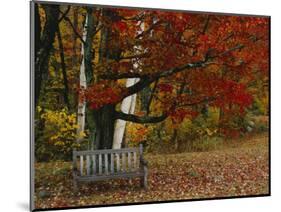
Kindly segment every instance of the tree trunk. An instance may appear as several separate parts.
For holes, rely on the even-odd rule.
[[[174,129],[172,137],[172,139],[171,139],[174,144],[174,148],[176,152],[177,151],[179,150],[179,145],[177,135],[178,137],[178,130],[176,129]]]
[[[77,44],[77,37],[76,33],[73,33],[73,38],[72,36],[73,42],[72,40],[73,44],[72,48],[73,54],[72,60],[72,64],[74,67],[77,61],[77,54],[76,50]],[[78,7],[73,7],[73,24],[74,30],[76,30],[77,32],[78,22]]]
[[[126,121],[125,120],[117,119],[115,127],[113,143],[112,149],[120,149],[122,144],[123,139],[126,125]],[[135,109],[136,99],[136,94],[134,94],[124,99],[121,104],[121,111],[128,114],[133,114]],[[136,78],[129,78],[128,80],[127,78],[126,87],[128,87],[133,85],[139,80]]]
[[[150,98],[152,92],[150,86],[148,86],[144,88],[140,93],[140,99],[141,101],[140,110],[146,113],[147,113],[147,110]]]
[[[84,132],[85,126],[85,118],[86,102],[84,101],[79,101],[78,99],[78,104],[77,123],[78,127],[77,132],[78,137],[81,138],[81,133]],[[83,42],[81,44],[81,56],[82,60],[81,62],[80,69],[79,84],[81,89],[86,89],[87,87],[86,77],[85,68],[85,58],[84,60],[85,54],[85,46]],[[87,14],[83,29],[83,35],[82,37],[84,42],[86,40],[88,23],[88,16]],[[80,139],[78,139],[78,142],[82,140]]]
[[[43,80],[46,79],[48,72],[48,65],[50,53],[53,48],[53,44],[55,37],[55,33],[57,32],[58,26],[59,10],[59,6],[55,5],[44,5],[42,6],[45,12],[46,16],[46,20],[43,31],[40,35],[40,33],[41,32],[35,32],[35,42],[36,40],[35,48],[36,52],[35,53],[35,106],[39,105],[38,104],[41,89]],[[40,22],[40,18],[38,12],[38,8],[36,9],[35,7],[35,14],[36,24],[37,26]],[[40,36],[40,43],[39,40],[38,35],[39,36]]]
[[[94,148],[97,149],[111,149],[113,144],[114,128],[114,124],[115,120],[114,116],[115,112],[115,105],[106,105],[100,109],[96,111],[93,111],[93,115],[95,124],[95,137]]]
[[[125,120],[117,119],[115,127],[114,137],[113,141],[113,145],[112,148],[115,149],[119,149],[121,148],[124,135],[126,126],[126,122]],[[124,113],[129,114],[133,114],[135,110],[136,100],[136,94],[134,94],[132,95],[127,97],[122,101],[121,106],[121,111]],[[128,78],[126,83],[126,87],[129,87],[137,83],[140,80],[137,78]],[[141,31],[137,32],[137,34],[141,33],[144,29],[144,25],[145,24],[141,23]],[[138,64],[136,63],[134,63],[135,68],[138,68]]]
[[[178,151],[179,149],[178,133],[178,129],[174,129],[173,131],[173,135],[171,141],[175,144],[174,148],[175,146],[175,151]],[[177,93],[177,95],[181,95],[184,91],[185,85],[184,81],[180,86],[180,88]]]
[[[93,82],[93,73],[92,62],[94,55],[94,49],[92,48],[93,40],[94,33],[96,29],[96,20],[93,15],[93,9],[91,8],[87,8],[87,14],[84,27],[83,39],[86,43],[82,43],[81,56],[82,54],[82,62],[80,72],[80,86],[84,88],[85,88],[90,84]],[[89,128],[90,132],[90,139],[92,146],[93,146],[95,130],[95,125],[94,120],[92,116],[91,110],[87,107],[86,102],[79,102],[78,107],[78,124],[79,128],[77,132],[78,133],[82,133],[85,129],[85,119],[87,122],[87,127]]]
[[[61,36],[60,28],[58,28],[57,34],[59,46],[60,53],[61,67],[62,72],[63,76],[64,91],[63,92],[64,102],[67,106],[68,111],[69,110],[71,109],[70,106],[68,94],[69,92],[68,85],[68,81],[66,69],[66,65],[65,62],[63,44]]]
[[[35,24],[34,22],[35,26],[35,57],[37,57],[38,52],[39,52],[41,40],[40,41],[41,31],[41,23],[39,11],[38,4],[34,4],[35,6],[35,15],[34,13],[35,19],[34,17]]]

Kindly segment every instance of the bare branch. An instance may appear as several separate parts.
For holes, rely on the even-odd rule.
[[[82,43],[85,45],[85,42],[82,37],[76,30],[73,24],[70,19],[66,16],[62,18],[67,21],[70,25],[74,32]]]
[[[150,33],[150,31],[154,29],[154,27],[160,24],[161,22],[162,24],[162,21],[158,21],[154,23],[153,23],[149,28],[136,36],[135,39],[138,39],[149,33]]]
[[[202,31],[202,34],[205,34],[208,28],[210,20],[210,15],[208,15],[205,23]]]
[[[71,7],[72,6],[68,6],[65,12],[59,11],[62,15],[59,19],[58,21],[61,22],[66,16],[69,12]]]
[[[138,21],[142,20],[145,16],[145,12],[143,12],[135,16],[127,18],[122,16],[119,17],[123,20],[130,21]]]

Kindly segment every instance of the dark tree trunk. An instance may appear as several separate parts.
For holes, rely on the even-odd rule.
[[[116,105],[106,105],[98,110],[94,111],[88,108],[86,109],[87,113],[86,117],[88,121],[87,122],[89,128],[91,133],[90,138],[93,142],[94,149],[111,149],[113,144],[114,128],[115,120],[115,109]],[[99,63],[109,60],[107,59],[116,59],[117,55],[109,51],[110,49],[108,45],[111,35],[111,30],[104,26],[101,32],[99,54]],[[90,72],[92,66],[91,61],[86,59],[87,58],[93,58],[94,53],[92,49],[85,49],[85,65],[86,72],[87,84],[96,80],[93,77],[92,71]],[[103,9],[103,15],[107,17],[111,18],[112,12],[106,9]],[[89,25],[91,21],[91,24],[96,26],[97,23],[95,19],[89,20]],[[88,39],[88,35],[90,40],[90,34],[87,35],[86,45],[89,41]],[[93,31],[91,37],[93,37]]]
[[[147,109],[149,102],[149,101],[151,94],[151,88],[148,86],[144,88],[140,93],[141,105],[140,104],[141,108],[140,107],[141,111],[143,111],[147,113]]]
[[[146,107],[146,114],[149,115],[150,111],[150,107],[152,102],[153,96],[156,90],[159,80],[156,80],[153,87],[152,92],[151,90],[150,94]]]
[[[178,151],[179,149],[178,134],[178,129],[174,129],[173,131],[173,135],[171,141],[175,144],[174,148],[175,146],[175,151]],[[182,83],[179,90],[178,89],[177,95],[181,95],[184,91],[185,87],[185,83]]]
[[[92,65],[92,61],[94,58],[95,54],[93,46],[93,37],[96,29],[96,25],[97,21],[94,17],[93,14],[93,9],[91,8],[87,8],[87,33],[85,42],[84,47],[84,54],[85,70],[86,80],[87,86],[94,82],[94,71]],[[85,112],[86,114],[86,120],[87,128],[88,128],[90,132],[90,136],[91,148],[95,148],[96,149],[95,141],[97,140],[97,128],[100,124],[97,122],[96,115],[88,106],[88,104],[87,103]]]
[[[178,130],[176,129],[174,129],[173,134],[171,139],[174,144],[175,151],[178,151],[179,149],[178,134]]]
[[[77,43],[77,37],[76,33],[73,33],[73,50],[72,50],[73,52],[72,65],[75,66],[77,62],[77,55],[76,51]],[[73,7],[73,26],[75,31],[77,31],[78,23],[78,9],[77,7]]]
[[[64,102],[66,105],[68,110],[72,109],[70,107],[70,106],[68,94],[69,93],[68,84],[68,80],[67,76],[65,60],[64,55],[63,43],[62,41],[60,29],[58,28],[57,34],[59,46],[60,53],[61,67],[62,72],[63,76],[63,80],[64,88],[63,92]]]
[[[96,149],[111,149],[113,144],[114,127],[115,119],[115,105],[107,105],[98,110],[93,112],[94,113],[95,133],[95,140],[94,144]]]
[[[35,4],[35,20],[34,18],[35,22],[35,56],[36,58],[39,51],[40,47],[40,43],[41,27],[41,22],[39,12],[38,4]]]
[[[59,6],[55,5],[46,5],[42,6],[45,12],[46,16],[46,20],[44,28],[42,33],[35,33],[35,40],[38,44],[34,46],[37,51],[35,55],[35,106],[37,106],[42,85],[42,81],[47,78],[46,77],[48,72],[48,65],[50,53],[53,48],[53,44],[55,37],[55,33],[57,32],[58,26],[59,10]],[[35,9],[35,20],[37,16],[37,26],[38,24],[38,7],[37,9],[37,13]],[[40,36],[40,43],[38,40],[38,36]]]
[[[87,8],[88,23],[87,24],[87,34],[85,42],[85,50],[84,54],[85,66],[85,70],[87,85],[91,84],[93,81],[93,74],[92,61],[94,58],[95,53],[93,48],[92,47],[94,33],[96,29],[96,21],[93,15],[93,9],[91,8]]]

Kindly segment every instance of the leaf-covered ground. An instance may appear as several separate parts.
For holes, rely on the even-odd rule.
[[[147,191],[140,188],[138,179],[127,180],[123,179],[91,183],[82,183],[78,193],[74,193],[72,186],[71,163],[67,162],[37,163],[35,166],[36,171],[35,182],[36,193],[35,198],[36,208],[69,207],[108,204],[128,203],[139,202],[205,198],[267,194],[269,189],[268,162],[268,136],[264,134],[246,139],[229,141],[229,145],[218,151],[187,153],[164,155],[147,155],[145,156],[149,163],[149,176],[148,181],[149,187]]]

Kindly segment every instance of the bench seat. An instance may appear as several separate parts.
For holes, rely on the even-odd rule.
[[[79,151],[73,150],[73,174],[74,186],[76,190],[78,187],[78,182],[92,182],[106,180],[122,178],[126,178],[128,179],[137,177],[141,178],[141,185],[145,188],[147,188],[147,177],[148,173],[147,164],[143,157],[143,148],[141,144],[138,148],[111,149]]]

